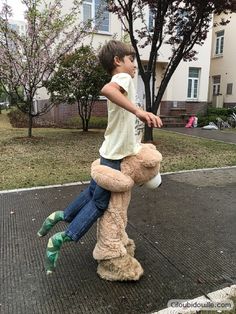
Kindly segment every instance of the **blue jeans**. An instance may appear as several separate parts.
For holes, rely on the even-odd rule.
[[[107,208],[110,200],[111,192],[97,185],[95,181],[92,179],[89,186],[64,210],[64,217],[65,221],[70,223],[66,230],[66,235],[70,236],[74,241],[78,241],[89,229],[93,224],[104,212]],[[100,162],[102,164],[117,170],[120,170],[120,165],[122,160],[111,160],[101,157]]]

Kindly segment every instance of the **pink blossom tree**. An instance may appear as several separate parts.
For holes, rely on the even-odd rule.
[[[108,0],[108,7],[111,12],[117,15],[129,37],[129,39],[136,52],[138,66],[140,74],[144,83],[145,90],[146,110],[156,114],[167,86],[174,72],[182,60],[195,60],[197,54],[196,45],[203,45],[210,28],[213,14],[229,13],[231,11],[236,9],[235,0],[229,0],[225,1],[219,0],[204,1],[200,0]],[[171,53],[163,73],[160,85],[157,94],[155,90],[156,64],[160,50],[164,44],[170,45]],[[149,49],[149,57],[145,68],[141,60],[142,48]],[[144,139],[147,141],[153,140],[152,129],[146,126]],[[141,23],[142,27],[138,29],[134,26],[138,19]],[[144,13],[147,7],[149,11],[149,20]],[[223,20],[221,22],[223,25],[229,21]]]
[[[12,11],[11,7],[7,5],[7,0],[3,5],[0,15],[0,53],[1,57],[0,68],[0,83],[8,94],[15,93],[17,96],[16,106],[29,117],[28,136],[32,137],[32,132],[33,118],[43,114],[50,110],[53,104],[49,102],[38,111],[34,110],[34,102],[37,91],[44,86],[44,82],[50,78],[63,56],[72,51],[75,46],[81,43],[82,39],[92,31],[91,26],[91,21],[87,21],[86,23],[80,22],[78,17],[80,13],[81,1],[74,0],[71,9],[63,14],[62,0],[55,0],[51,2],[43,0],[22,0],[26,7],[25,18],[27,26],[25,34],[21,35],[11,27],[9,19],[12,15]],[[20,89],[24,93],[19,93]]]
[[[59,103],[64,102],[69,104],[76,103],[78,107],[78,112],[82,122],[83,131],[88,131],[89,123],[93,106],[94,106],[95,102],[99,97],[101,88],[108,82],[110,78],[103,69],[100,64],[94,50],[89,46],[82,46],[71,53],[66,55],[60,63],[57,69],[50,80],[46,82],[46,86],[50,94],[51,99],[53,103]]]

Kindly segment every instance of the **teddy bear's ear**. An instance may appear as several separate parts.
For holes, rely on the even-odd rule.
[[[113,169],[107,166],[101,165],[99,163],[99,159],[92,163],[91,174],[92,177],[98,185],[112,192],[124,192],[129,190],[133,187],[134,183],[130,176],[123,174],[121,171]]]
[[[141,150],[141,153],[139,157],[143,166],[147,168],[151,168],[156,166],[156,165],[162,161],[162,156],[160,152],[155,149],[156,150],[150,149]]]
[[[146,144],[142,143],[141,146],[144,148],[149,148],[155,150],[156,150],[156,146],[150,143],[144,143]]]

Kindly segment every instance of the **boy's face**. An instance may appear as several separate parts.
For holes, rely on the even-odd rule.
[[[116,69],[118,73],[127,73],[133,78],[134,78],[136,71],[137,65],[136,67],[136,62],[133,56],[132,55],[128,55],[124,57],[123,60],[118,58],[117,60],[115,56],[115,59]]]

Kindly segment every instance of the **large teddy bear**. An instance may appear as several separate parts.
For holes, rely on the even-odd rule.
[[[98,185],[111,191],[111,197],[108,208],[102,217],[98,220],[97,229],[97,243],[93,252],[93,256],[98,262],[97,272],[100,277],[107,280],[118,281],[139,280],[143,273],[143,269],[139,262],[134,257],[135,246],[134,241],[129,238],[126,232],[127,220],[127,211],[131,197],[131,190],[134,184],[145,185],[150,188],[155,188],[160,185],[161,181],[159,172],[162,155],[157,151],[155,146],[151,144],[143,144],[141,149],[137,155],[124,158],[121,164],[121,172],[99,164],[99,160],[95,161],[92,165],[91,175]]]
[[[121,171],[115,170],[111,168],[100,164],[99,159],[92,164],[91,174],[94,180],[87,189],[86,189],[63,211],[58,211],[54,212],[46,218],[37,234],[41,237],[45,236],[51,230],[54,225],[60,221],[64,221],[69,223],[69,227],[64,230],[53,235],[48,241],[45,263],[47,275],[52,274],[55,269],[60,250],[62,246],[65,242],[75,241],[81,237],[74,238],[66,233],[73,228],[73,235],[78,233],[83,235],[86,231],[85,226],[92,225],[90,217],[100,218],[98,222],[97,233],[97,243],[93,253],[94,258],[98,261],[98,267],[97,271],[100,277],[109,280],[138,280],[144,272],[140,264],[134,257],[135,246],[133,240],[129,239],[125,231],[127,224],[127,211],[131,196],[131,190],[134,184],[145,185],[148,187],[154,188],[160,185],[161,179],[159,172],[162,157],[153,144],[143,144],[137,155],[131,156],[124,158],[121,164]],[[94,183],[112,192],[108,208],[104,213],[96,207],[93,198],[95,188]]]

